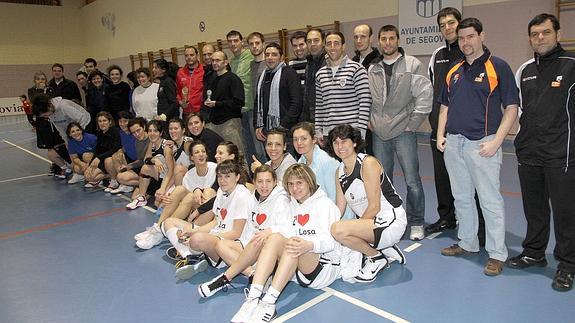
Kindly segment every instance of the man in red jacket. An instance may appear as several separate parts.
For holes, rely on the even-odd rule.
[[[186,65],[182,67],[178,70],[176,82],[177,88],[177,99],[182,109],[182,118],[185,120],[188,115],[193,112],[199,112],[203,101],[202,95],[204,86],[203,82],[204,74],[204,69],[203,65],[199,63],[198,54],[198,50],[193,46],[189,46],[185,49],[184,54]]]

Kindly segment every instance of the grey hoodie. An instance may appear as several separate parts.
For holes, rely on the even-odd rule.
[[[390,81],[389,94],[386,90],[386,81],[383,60],[371,65],[368,71],[369,84],[372,97],[372,102],[370,120],[372,131],[382,140],[392,139],[398,136],[408,128],[412,131],[416,131],[432,109],[433,91],[432,85],[421,62],[416,57],[405,55],[403,50],[400,46],[399,50],[402,55],[394,64]]]

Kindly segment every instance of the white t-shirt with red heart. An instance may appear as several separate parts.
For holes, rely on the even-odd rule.
[[[289,230],[291,225],[289,210],[290,199],[288,195],[280,184],[278,184],[264,201],[260,201],[256,191],[252,196],[252,200],[250,216],[246,225],[247,235],[250,240],[257,232],[270,228],[275,233]]]
[[[238,184],[231,193],[225,193],[219,188],[214,202],[212,211],[214,212],[217,223],[215,227],[209,232],[214,234],[232,230],[233,228],[234,220],[248,219],[250,215],[250,209],[252,197],[251,193],[243,184]],[[246,225],[239,240],[243,243],[247,238]]]

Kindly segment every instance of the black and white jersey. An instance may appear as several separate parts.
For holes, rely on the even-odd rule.
[[[340,165],[339,170],[339,181],[348,206],[351,208],[358,218],[364,213],[368,206],[367,194],[365,188],[363,179],[361,174],[363,162],[368,155],[361,153],[357,155],[355,166],[351,175],[346,175],[343,161]],[[380,211],[375,218],[375,224],[378,226],[388,225],[395,220],[396,214],[393,210],[402,206],[403,202],[385,172],[384,171],[380,178],[381,196]]]
[[[190,142],[194,140],[190,137],[184,136],[183,139],[182,144],[179,146],[175,145],[174,158],[176,166],[177,164],[182,165],[188,168],[191,164],[190,158],[184,148],[186,143],[186,142]]]

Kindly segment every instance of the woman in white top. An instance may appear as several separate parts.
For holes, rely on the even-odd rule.
[[[267,133],[265,147],[266,152],[270,159],[265,164],[272,167],[281,183],[283,176],[288,167],[297,162],[290,153],[286,152],[287,148],[286,138],[287,140],[287,133],[280,129],[273,129]],[[251,165],[252,174],[260,166],[263,164],[253,156],[252,156],[253,162]]]
[[[341,246],[330,234],[330,226],[340,218],[340,211],[322,189],[318,187],[313,171],[308,166],[301,164],[294,164],[288,168],[284,176],[283,183],[284,188],[289,192],[290,200],[289,214],[292,222],[288,229],[280,233],[274,233],[267,238],[258,258],[255,273],[246,300],[231,322],[268,322],[273,320],[276,315],[275,304],[281,292],[290,280],[295,275],[299,284],[305,287],[320,289],[329,285],[340,276],[340,268]],[[270,287],[261,300],[264,285],[276,268]]]
[[[254,272],[252,266],[257,260],[265,241],[270,234],[280,231],[282,227],[291,226],[288,210],[290,201],[289,197],[282,186],[278,184],[277,175],[269,165],[262,165],[254,170],[254,182],[256,190],[252,198],[251,214],[244,230],[248,230],[249,243],[245,247],[237,241],[221,240],[216,244],[216,250],[218,254],[230,267],[223,273],[214,279],[198,286],[198,290],[201,297],[210,297],[220,290],[227,288],[234,277],[242,273],[251,279]]]
[[[163,238],[161,227],[162,223],[167,219],[173,217],[177,219],[185,219],[190,213],[194,209],[214,196],[213,190],[207,190],[213,186],[216,179],[216,164],[207,161],[207,155],[205,145],[199,141],[194,141],[190,146],[190,157],[195,166],[186,173],[183,180],[183,184],[175,188],[170,195],[164,197],[163,202],[165,206],[158,220],[150,227],[145,231],[134,236],[137,246],[142,249],[150,249],[161,242]],[[197,223],[201,225],[206,223]]]
[[[328,152],[342,160],[340,166],[336,172],[337,205],[342,212],[348,205],[355,214],[355,219],[337,221],[332,227],[331,232],[335,239],[348,248],[361,252],[364,256],[363,267],[355,278],[356,282],[370,282],[376,279],[378,272],[387,267],[390,262],[395,261],[404,264],[406,259],[397,245],[405,231],[407,221],[402,199],[396,191],[381,165],[375,157],[360,153],[366,145],[359,130],[349,125],[341,125],[332,129],[328,134],[329,143]]]
[[[153,82],[152,83],[150,69],[143,67],[136,69],[139,86],[134,89],[132,93],[132,109],[136,116],[137,117],[144,117],[147,121],[153,120],[157,115],[157,101],[158,103],[157,93],[159,88],[159,84]]]
[[[176,264],[176,276],[180,279],[188,279],[198,272],[206,269],[208,263],[213,267],[220,267],[223,263],[216,250],[216,244],[222,239],[233,240],[239,240],[243,245],[247,244],[247,232],[243,229],[250,214],[250,204],[245,202],[251,200],[251,193],[243,184],[241,178],[242,166],[228,159],[217,166],[217,179],[219,186],[212,210],[213,220],[205,225],[196,227],[192,224],[182,220],[170,219],[165,223],[166,236],[182,256],[187,253],[184,259]],[[202,253],[195,258],[192,253]]]

